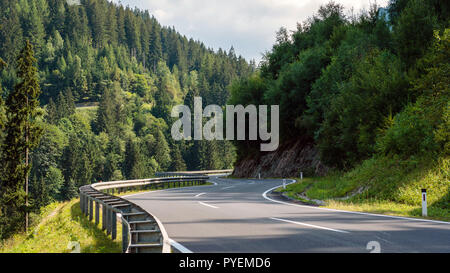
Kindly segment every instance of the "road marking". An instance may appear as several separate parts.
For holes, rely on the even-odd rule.
[[[284,219],[276,218],[272,217],[269,219],[285,222],[300,225],[316,228],[321,229],[337,232],[344,233],[348,233],[350,232],[346,231],[334,229],[329,228],[325,227],[308,224],[300,222],[293,221]]]
[[[269,201],[281,204],[300,207],[314,209],[329,211],[345,213],[352,214],[365,215],[372,216],[389,218],[407,220],[423,222],[427,222],[450,225],[450,222],[439,221],[433,220],[414,218],[412,218],[397,216],[385,215],[368,213],[351,211],[340,210],[328,208],[324,208],[304,205],[295,204],[281,201],[272,199],[273,198],[267,197],[268,193],[277,188],[282,187],[282,185],[267,189],[262,195],[262,197]],[[286,185],[288,185],[296,182],[295,180],[291,180],[292,182]]]
[[[231,186],[227,187],[221,189],[223,190],[235,187],[236,186]]]
[[[207,193],[200,193],[194,196],[197,197],[198,197]]]
[[[180,190],[188,188],[188,189],[202,187],[211,187],[212,185],[200,185],[198,186],[184,187],[172,188],[162,189],[160,190],[148,191],[140,193],[133,194],[121,196],[118,196],[122,198],[132,197],[140,195],[152,193],[169,191],[173,191]],[[210,180],[207,180],[207,182],[213,183],[213,187],[214,186],[216,186],[219,184],[215,182]],[[183,193],[186,194],[190,194],[188,193]]]
[[[213,208],[217,209],[218,207],[208,204],[207,204],[203,202],[198,202],[199,204]]]
[[[169,239],[169,241],[170,245],[174,247],[182,253],[193,253],[193,252],[184,246],[177,242],[172,239]]]

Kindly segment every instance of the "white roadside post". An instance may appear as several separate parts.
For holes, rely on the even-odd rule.
[[[283,189],[286,189],[286,179],[283,179]]]
[[[261,176],[259,172],[258,175],[258,179],[261,179]]]
[[[426,189],[422,189],[422,216],[426,217],[427,215],[427,198]]]
[[[303,172],[300,172],[300,179],[303,180]]]

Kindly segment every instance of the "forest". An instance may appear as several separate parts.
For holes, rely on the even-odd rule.
[[[249,77],[238,79],[231,84],[230,104],[280,104],[280,148],[300,138],[314,147],[319,159],[328,169],[320,178],[315,167],[301,169],[310,178],[309,182],[294,184],[289,193],[295,198],[302,194],[310,199],[327,200],[333,208],[391,214],[394,210],[402,215],[421,217],[421,189],[427,189],[430,216],[448,219],[450,210],[450,145],[450,5],[448,1],[428,0],[391,0],[386,8],[373,6],[368,10],[357,13],[344,11],[342,6],[333,2],[323,6],[309,19],[297,25],[297,30],[290,32],[283,28],[278,31],[272,50],[266,54],[260,68]],[[259,143],[255,141],[235,142],[238,154],[237,163],[266,155],[258,151]]]
[[[194,96],[202,96],[204,104],[225,104],[229,94],[228,86],[233,80],[248,76],[255,71],[255,64],[236,55],[233,48],[228,50],[207,48],[203,43],[184,37],[172,27],[161,26],[149,12],[114,4],[105,0],[81,0],[78,5],[76,1],[56,0],[1,0],[0,9],[0,93],[1,157],[0,194],[0,238],[5,238],[22,229],[25,212],[38,212],[40,208],[54,201],[69,200],[77,195],[78,187],[95,182],[126,179],[149,178],[159,171],[219,169],[232,167],[235,157],[235,150],[231,142],[173,141],[170,135],[171,118],[170,113],[173,106],[179,104],[192,105]],[[35,90],[34,97],[28,94],[31,105],[19,105],[26,84]],[[25,201],[24,175],[29,177],[29,200]],[[29,148],[29,165],[25,164],[25,148]],[[26,114],[32,125],[28,126],[22,114]],[[29,144],[23,140],[30,134]]]
[[[78,187],[95,182],[152,177],[157,171],[198,170],[232,168],[235,161],[260,153],[260,141],[174,141],[169,132],[174,119],[169,115],[173,106],[183,103],[193,109],[194,96],[202,96],[204,105],[280,105],[280,146],[296,139],[305,139],[314,145],[320,154],[320,160],[334,172],[351,174],[343,180],[360,182],[362,175],[371,187],[366,197],[416,204],[415,191],[420,190],[418,182],[411,187],[409,174],[435,168],[439,174],[428,179],[427,187],[435,192],[429,199],[447,215],[450,208],[450,196],[448,175],[450,146],[450,13],[448,1],[430,0],[391,0],[385,9],[372,5],[369,10],[350,13],[335,1],[323,6],[307,20],[298,24],[294,32],[281,27],[276,36],[276,42],[257,67],[255,63],[235,54],[234,48],[213,50],[202,43],[185,37],[171,27],[162,26],[149,12],[114,4],[105,0],[0,0],[0,240],[24,229],[25,214],[39,212],[40,208],[54,201],[69,200],[76,197]],[[29,181],[28,195],[24,186],[25,178]],[[334,179],[330,189],[336,192]]]
[[[449,5],[447,1],[392,0],[387,8],[372,6],[370,10],[346,16],[342,6],[333,2],[321,7],[316,14],[297,26],[297,30],[290,33],[282,27],[277,34],[277,41],[272,50],[266,54],[260,69],[249,77],[232,82],[230,104],[280,105],[280,130],[281,142],[287,142],[293,138],[306,137],[319,149],[322,161],[331,167],[347,170],[377,154],[396,155],[406,158],[426,154],[432,155],[436,158],[449,154],[449,58],[450,54]],[[236,143],[240,157],[246,154],[257,152],[258,143]]]

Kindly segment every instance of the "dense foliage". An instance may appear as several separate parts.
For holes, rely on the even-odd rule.
[[[39,112],[44,115],[33,119],[42,130],[41,140],[31,152],[30,197],[31,209],[35,211],[54,200],[65,200],[76,196],[78,187],[94,182],[123,179],[148,178],[158,171],[231,168],[236,154],[230,142],[174,142],[170,135],[171,118],[170,113],[172,106],[186,102],[189,106],[194,96],[201,96],[205,104],[224,105],[228,98],[228,86],[232,80],[248,75],[254,71],[254,64],[247,63],[244,58],[236,56],[233,47],[227,52],[221,49],[217,51],[207,48],[201,42],[186,38],[170,27],[163,27],[148,12],[117,5],[105,0],[81,0],[80,5],[64,0],[1,0],[0,5],[0,67],[0,97],[5,98],[13,94],[14,86],[21,83],[20,64],[17,59],[20,49],[28,39],[33,46],[41,92]],[[0,227],[0,237],[7,236],[22,226],[24,207],[10,207],[18,216],[13,219],[0,212],[0,217],[5,220]],[[0,99],[0,112],[1,142],[7,143],[8,121],[7,116],[8,104]],[[23,204],[24,179],[16,181],[16,193],[20,195],[14,202]],[[17,157],[9,163],[23,165],[23,150],[13,152]],[[2,168],[0,190],[4,190],[9,182]],[[2,229],[7,221],[8,229]],[[3,152],[2,157],[9,156]]]
[[[348,169],[375,155],[396,155],[406,158],[416,155],[430,154],[437,158],[442,155],[448,155],[449,131],[448,117],[450,96],[449,83],[449,5],[446,1],[393,0],[387,9],[373,7],[357,16],[344,16],[343,7],[332,2],[320,8],[318,13],[302,24],[290,35],[282,27],[277,36],[277,42],[266,56],[260,70],[250,77],[236,81],[232,86],[230,102],[237,104],[280,104],[280,135],[283,141],[306,136],[318,147],[323,162],[330,166],[342,169]],[[238,149],[243,156],[252,150],[257,150],[259,145],[238,144]]]

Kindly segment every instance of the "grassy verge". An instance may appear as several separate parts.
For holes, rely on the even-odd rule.
[[[0,253],[69,253],[73,250],[68,248],[70,242],[78,242],[82,253],[121,253],[121,236],[116,241],[112,241],[100,227],[89,221],[81,212],[79,205],[79,199],[75,199],[71,201],[62,203],[54,203],[46,207],[43,211],[41,224],[28,234],[18,234],[2,243],[0,247]],[[118,230],[117,235],[121,234],[121,225],[118,225]]]
[[[55,202],[41,209],[41,214],[33,216],[33,225],[28,234],[22,233],[14,235],[13,237],[0,243],[0,253],[69,253],[73,251],[69,246],[69,242],[79,242],[81,253],[118,253],[122,252],[121,243],[122,226],[119,222],[117,225],[117,239],[113,241],[105,232],[101,230],[102,215],[101,211],[99,215],[100,220],[98,225],[90,221],[86,216],[82,214],[79,204],[79,198],[68,202]],[[120,196],[151,191],[149,190],[133,190],[123,192],[115,195]],[[181,183],[180,187],[188,186],[188,183]],[[151,190],[168,189],[167,185],[161,188]],[[212,185],[209,181],[206,185]]]
[[[368,160],[348,173],[335,173],[325,177],[306,178],[288,186],[286,190],[278,189],[278,191],[284,192],[288,196],[306,202],[310,202],[298,196],[301,194],[309,199],[325,200],[326,207],[337,209],[422,218],[421,213],[421,189],[426,187],[428,200],[428,219],[450,221],[450,187],[449,174],[450,158],[442,158],[438,160],[416,160],[408,159],[407,161],[394,158],[381,157]]]

